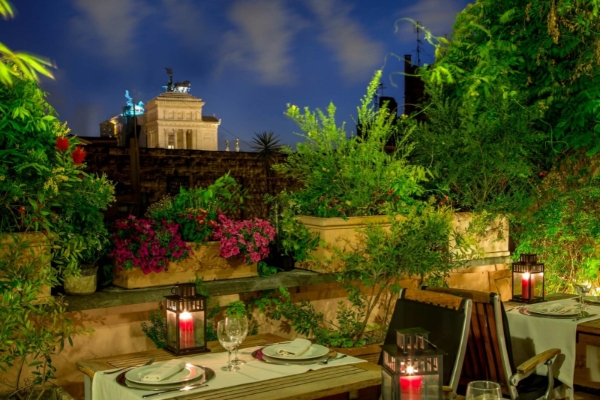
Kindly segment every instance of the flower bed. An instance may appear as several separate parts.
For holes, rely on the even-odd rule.
[[[115,262],[113,269],[113,285],[128,289],[162,286],[193,281],[198,277],[205,281],[251,277],[258,275],[256,263],[247,264],[242,257],[237,257],[226,259],[220,256],[220,249],[219,242],[208,242],[203,244],[185,243],[193,250],[188,258],[169,262],[168,269],[159,273],[155,272],[145,274],[139,267],[129,270],[122,268],[120,264]]]

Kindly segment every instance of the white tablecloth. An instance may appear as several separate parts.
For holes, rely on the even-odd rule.
[[[600,306],[587,305],[587,311],[591,314],[597,314],[592,317],[575,321],[571,318],[565,319],[545,318],[523,315],[515,308],[507,312],[509,327],[512,340],[513,353],[516,366],[533,356],[551,348],[557,348],[561,350],[561,354],[554,360],[553,369],[554,375],[570,388],[573,388],[576,350],[576,338],[577,324],[599,318],[600,312]],[[578,299],[566,299],[544,303],[547,304],[575,304]],[[541,375],[546,375],[546,365],[541,365],[536,372]]]
[[[196,389],[190,392],[194,393],[267,380],[304,373],[308,371],[367,361],[350,356],[337,360],[331,361],[326,365],[322,364],[314,365],[282,365],[265,363],[252,358],[251,353],[261,347],[256,347],[239,350],[239,358],[248,362],[241,366],[240,370],[233,372],[222,371],[221,367],[227,364],[227,353],[210,353],[183,358],[187,363],[203,365],[215,371],[216,377],[208,383],[208,387]],[[102,372],[97,372],[94,376],[92,387],[92,400],[140,400],[142,395],[153,392],[126,388],[119,385],[115,380],[119,373],[107,375]],[[177,391],[151,397],[151,399],[166,399],[179,396],[183,393]]]

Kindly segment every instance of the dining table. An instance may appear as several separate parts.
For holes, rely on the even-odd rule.
[[[511,338],[513,355],[515,364],[518,365],[529,358],[551,348],[559,348],[561,352],[554,361],[552,366],[554,375],[558,379],[570,389],[576,384],[575,373],[578,362],[578,351],[577,344],[582,340],[582,334],[588,337],[600,337],[600,303],[586,304],[586,316],[579,315],[571,316],[561,314],[562,310],[579,310],[579,299],[571,295],[549,296],[546,302],[534,304],[527,304],[512,302],[504,302]],[[532,307],[543,307],[551,312],[536,314],[527,311],[536,309]],[[547,370],[545,366],[541,364],[535,372],[544,376]],[[596,340],[596,345],[600,345],[600,340]],[[600,373],[600,363],[596,368]]]
[[[120,368],[142,366],[151,360],[155,363],[176,359],[181,359],[188,363],[214,371],[215,375],[214,379],[207,382],[207,386],[188,391],[177,391],[156,395],[148,398],[159,400],[165,399],[208,400],[226,399],[231,400],[301,400],[324,399],[331,400],[354,399],[379,399],[381,383],[381,367],[365,359],[337,353],[329,363],[283,365],[255,360],[256,351],[271,345],[290,340],[275,334],[260,334],[247,337],[240,347],[239,357],[246,362],[239,370],[234,372],[223,371],[219,368],[227,363],[227,354],[218,341],[208,342],[209,353],[176,356],[164,350],[156,349],[140,352],[77,362],[78,369],[84,374],[85,400],[112,400],[116,398],[123,400],[137,400],[153,392],[126,387],[116,382],[120,373],[104,374]]]

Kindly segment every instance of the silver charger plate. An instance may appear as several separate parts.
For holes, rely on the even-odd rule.
[[[170,385],[163,385],[159,386],[155,385],[148,385],[132,382],[127,380],[125,376],[127,370],[121,373],[117,376],[116,381],[121,386],[131,389],[143,390],[148,391],[161,391],[167,389],[175,389],[182,388],[188,385],[197,384],[202,384],[214,379],[216,375],[214,371],[210,368],[199,365],[195,365],[203,370],[203,374],[197,379],[192,381],[188,381]]]
[[[572,319],[576,317],[579,319],[580,315],[576,315],[575,317],[572,315],[552,315],[544,314],[532,313],[527,307],[523,307],[519,309],[519,312],[524,315],[542,318],[563,319]],[[585,318],[591,315],[588,312],[584,311],[583,315],[580,317]]]
[[[332,350],[327,354],[320,357],[308,360],[293,360],[289,359],[283,360],[269,357],[263,353],[262,349],[259,349],[252,352],[252,357],[262,362],[274,364],[285,365],[314,365],[326,360],[330,355],[336,354],[338,353]]]

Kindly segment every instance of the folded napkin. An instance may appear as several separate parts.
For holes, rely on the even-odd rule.
[[[160,366],[150,371],[140,379],[145,382],[158,382],[168,378],[180,371],[185,367],[186,363],[183,361],[173,359],[175,360],[170,360],[164,363]]]
[[[302,355],[304,353],[310,348],[311,344],[310,340],[304,339],[296,339],[291,342],[280,347],[278,351],[279,355],[284,356],[288,356],[290,357]]]

